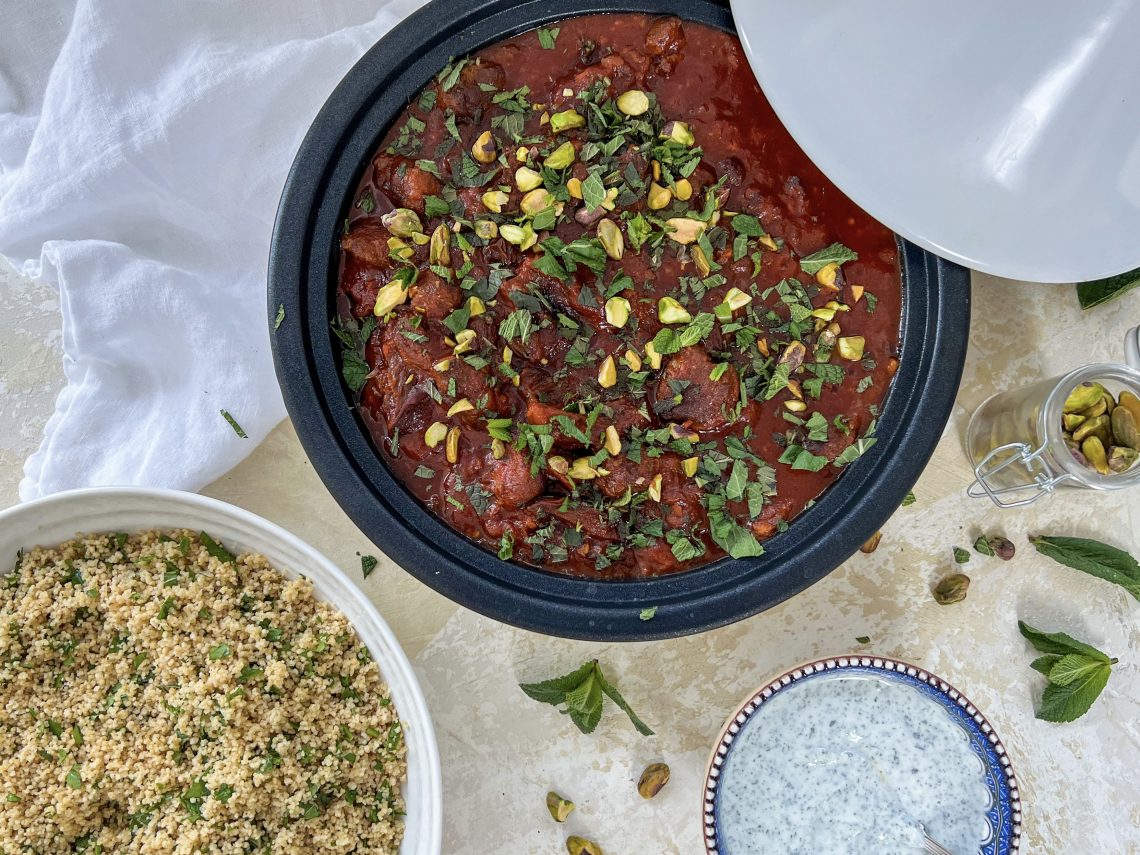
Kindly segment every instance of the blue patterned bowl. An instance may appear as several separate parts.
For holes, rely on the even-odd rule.
[[[1021,843],[1022,814],[1019,787],[1005,748],[990,724],[977,708],[953,686],[940,678],[914,665],[883,657],[847,656],[816,660],[787,672],[756,691],[727,722],[714,749],[706,777],[703,808],[703,834],[707,855],[732,855],[724,847],[720,830],[718,787],[723,769],[737,737],[764,703],[790,685],[830,673],[873,676],[912,686],[944,707],[968,734],[972,750],[982,762],[986,785],[990,792],[991,801],[987,816],[991,833],[978,851],[983,855],[1019,855]]]

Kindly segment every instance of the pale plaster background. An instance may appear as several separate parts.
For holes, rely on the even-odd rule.
[[[1072,288],[1016,283],[975,274],[971,348],[954,416],[916,490],[917,503],[894,514],[877,553],[856,556],[813,588],[759,617],[701,636],[651,644],[609,645],[555,640],[500,625],[454,606],[385,560],[361,587],[386,617],[417,665],[434,716],[443,758],[446,805],[445,852],[507,855],[562,852],[565,833],[588,833],[610,853],[678,855],[700,852],[699,799],[706,756],[724,718],[744,695],[776,673],[810,657],[859,651],[898,656],[933,670],[963,689],[986,713],[1004,739],[1021,779],[1030,854],[1140,853],[1140,605],[1121,590],[1036,556],[1024,538],[1030,531],[1095,536],[1139,553],[1140,493],[1104,495],[1068,491],[1027,510],[1000,512],[963,494],[970,477],[959,439],[972,410],[993,391],[1065,371],[1083,362],[1119,360],[1122,333],[1140,320],[1140,291],[1091,312],[1079,312]],[[23,459],[35,448],[61,382],[58,316],[53,290],[0,268],[0,501],[13,503]],[[308,540],[359,578],[359,553],[379,553],[331,501],[286,422],[239,467],[203,491],[265,515]],[[1034,655],[1015,630],[1018,616],[1049,630],[1064,629],[1121,658],[1105,693],[1085,719],[1059,727],[1033,719],[1033,705],[1043,680],[1027,666]],[[644,739],[612,707],[593,736],[582,736],[552,708],[529,702],[515,684],[567,671],[594,655],[658,735]],[[931,600],[930,585],[953,568],[952,546],[968,546],[980,532],[1003,532],[1017,543],[1019,554],[1010,564],[975,556],[965,570],[974,579],[967,601],[942,608]],[[633,784],[645,764],[662,758],[673,767],[673,780],[655,801],[641,801]],[[542,800],[550,787],[575,800],[580,807],[564,829],[550,821]]]

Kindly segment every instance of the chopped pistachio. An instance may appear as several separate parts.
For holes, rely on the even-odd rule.
[[[815,275],[816,281],[822,286],[829,288],[833,288],[839,271],[839,263],[831,262],[826,264],[817,271]]]
[[[791,412],[798,413],[806,411],[807,405],[803,400],[788,400],[784,402],[785,408]]]
[[[445,224],[440,224],[432,233],[429,254],[429,260],[432,265],[450,266],[451,260],[450,248],[451,232]]]
[[[647,198],[648,207],[652,210],[661,210],[667,207],[671,204],[673,196],[673,192],[668,188],[661,185],[654,181],[650,186]]]
[[[651,340],[645,344],[645,353],[651,367],[655,370],[660,370],[662,363],[662,355],[656,349]]]
[[[743,291],[736,287],[732,287],[726,293],[723,301],[730,309],[735,310],[741,309],[751,303],[753,299],[751,295]]]
[[[616,106],[622,113],[628,116],[640,116],[647,112],[650,108],[650,101],[646,93],[640,90],[629,90],[618,96],[616,100]]]
[[[540,187],[525,193],[520,203],[520,209],[526,214],[533,216],[546,209],[551,207],[553,200],[552,195],[545,189]]]
[[[570,142],[565,142],[559,146],[545,159],[544,164],[547,168],[554,170],[559,170],[564,169],[574,163],[576,159],[576,150],[574,144]]]
[[[851,300],[852,303],[858,303],[865,293],[865,289],[863,285],[854,284],[850,286]]]
[[[457,355],[470,351],[473,347],[477,335],[475,330],[465,329],[457,333],[455,337],[456,344],[453,349],[454,354]]]
[[[414,248],[410,246],[402,239],[395,237],[390,237],[387,242],[390,254],[397,259],[403,261],[410,261],[414,256],[415,252]]]
[[[492,438],[491,445],[492,455],[495,460],[500,460],[506,455],[506,444],[501,440],[497,438]]]
[[[687,146],[693,146],[695,143],[695,138],[688,124],[681,121],[670,121],[664,127],[660,137],[669,139]]]
[[[691,477],[695,476],[699,467],[699,457],[690,457],[682,460],[682,470],[686,476]]]
[[[515,172],[515,183],[519,190],[524,193],[535,189],[542,186],[543,180],[540,173],[525,166],[521,166]]]
[[[642,366],[642,359],[633,348],[626,350],[624,356],[625,361],[630,370],[636,372],[641,370]]]
[[[672,324],[689,323],[692,319],[691,315],[674,297],[666,296],[659,299],[658,304],[658,317],[660,322],[664,324]],[[654,365],[655,369],[660,365]]]
[[[605,305],[605,313],[606,321],[613,326],[619,328],[624,328],[629,319],[631,310],[631,305],[628,299],[620,296],[616,296],[608,299]]]
[[[448,409],[447,414],[448,417],[452,417],[463,412],[474,410],[475,407],[468,398],[462,398],[457,401]]]
[[[530,148],[526,146],[520,146],[516,152],[516,160],[521,163],[525,163],[529,160],[531,152]]]
[[[476,295],[472,295],[467,299],[466,304],[470,317],[476,317],[486,312],[486,306],[483,300]]]
[[[580,480],[592,480],[598,477],[599,473],[594,467],[590,465],[590,459],[586,457],[582,457],[575,460],[566,473],[571,479]]]
[[[836,347],[838,352],[841,357],[850,361],[859,361],[863,359],[865,344],[865,339],[861,336],[847,336],[838,338]]]
[[[691,182],[685,178],[681,178],[674,182],[674,195],[681,201],[688,201],[693,196],[693,188]]]
[[[381,221],[384,226],[391,234],[399,237],[408,238],[417,233],[422,233],[422,225],[418,214],[413,210],[406,208],[397,208],[382,216]]]
[[[476,220],[474,224],[474,230],[476,235],[480,238],[486,240],[492,240],[498,236],[499,230],[497,223],[491,220]]]
[[[702,278],[708,277],[712,271],[710,262],[703,248],[698,244],[693,244],[691,248],[691,254],[698,272]]]
[[[432,423],[425,432],[424,440],[427,447],[433,449],[443,442],[448,432],[448,427],[444,423],[436,421]]]
[[[551,130],[555,133],[559,133],[563,131],[580,128],[586,126],[586,120],[574,108],[551,115],[550,119]]]
[[[433,369],[440,372],[444,372],[448,371],[451,365],[452,359],[448,357],[439,360],[433,364]]]
[[[769,235],[765,234],[757,238],[757,242],[763,247],[772,251],[778,251],[779,247],[775,240]]]
[[[408,292],[403,282],[399,279],[395,279],[379,289],[374,309],[375,316],[382,317],[407,301]]]
[[[615,426],[611,424],[606,427],[604,447],[611,455],[616,456],[621,452],[622,445],[620,436]]]
[[[619,227],[611,219],[603,218],[597,224],[597,235],[609,257],[619,261],[622,257],[624,252],[624,237]]]
[[[484,192],[481,197],[482,204],[490,211],[500,214],[509,201],[509,196],[505,191],[498,190]]]
[[[484,130],[477,138],[471,148],[471,153],[475,160],[483,164],[488,164],[492,163],[497,159],[498,153],[496,143],[492,133],[488,130]]]
[[[566,183],[567,191],[571,198],[579,200],[583,199],[582,181],[575,177],[571,177]]]
[[[663,476],[659,473],[650,481],[647,491],[649,498],[656,502],[660,502]]]
[[[700,220],[689,218],[671,218],[666,221],[670,230],[667,236],[675,242],[684,245],[695,243],[705,231],[708,224]]]
[[[611,354],[602,361],[598,371],[598,383],[604,388],[609,388],[614,386],[617,382],[617,372],[615,360]]]
[[[517,246],[522,250],[526,250],[534,246],[537,242],[537,236],[529,222],[522,227],[511,224],[504,224],[499,228],[500,236],[507,242]]]
[[[447,433],[445,440],[445,457],[448,462],[453,464],[458,461],[459,453],[460,428],[456,427],[452,427]]]
[[[559,823],[563,823],[575,808],[575,806],[573,802],[563,798],[555,792],[548,792],[546,799],[546,804],[552,818]]]

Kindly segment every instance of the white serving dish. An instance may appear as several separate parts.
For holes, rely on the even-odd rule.
[[[1015,279],[1045,282],[1068,282],[1109,277],[1140,265],[1140,50],[1140,4],[1126,0],[1084,0],[1078,3],[972,0],[946,3],[905,0],[817,0],[800,4],[777,0],[732,0],[734,17],[749,60],[771,105],[804,151],[841,190],[889,228],[933,253],[975,269]]]
[[[401,855],[439,855],[442,843],[442,783],[439,755],[429,710],[411,665],[392,632],[371,603],[336,565],[308,544],[282,528],[254,514],[223,502],[182,491],[126,487],[113,487],[67,491],[0,511],[0,574],[10,572],[17,550],[39,545],[52,546],[84,533],[185,528],[205,531],[235,552],[253,551],[263,555],[288,578],[304,575],[311,580],[317,597],[335,606],[349,619],[374,658],[388,686],[402,722],[407,748],[408,779],[403,789],[407,810]]]

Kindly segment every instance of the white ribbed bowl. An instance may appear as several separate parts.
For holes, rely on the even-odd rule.
[[[58,544],[83,533],[185,528],[205,531],[235,552],[255,552],[264,555],[274,567],[291,579],[303,574],[311,580],[317,597],[335,606],[349,619],[373,656],[388,686],[402,722],[407,748],[408,779],[403,789],[407,810],[401,855],[440,855],[442,836],[442,787],[440,761],[432,723],[423,694],[407,657],[377,610],[339,568],[315,549],[282,528],[250,512],[216,500],[181,491],[125,487],[72,490],[0,511],[0,575],[11,571],[17,550]]]

